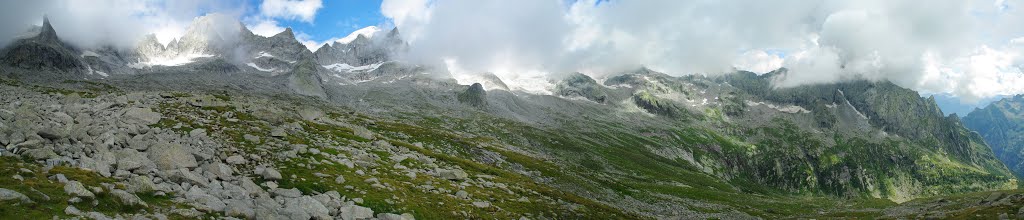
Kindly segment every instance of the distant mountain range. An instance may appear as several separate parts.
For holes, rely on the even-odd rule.
[[[1001,160],[1018,176],[1024,176],[1024,96],[1017,95],[994,102],[983,108],[976,109],[963,118],[965,126],[981,134],[981,135],[992,149],[997,157]]]

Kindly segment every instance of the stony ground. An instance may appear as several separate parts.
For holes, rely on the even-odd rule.
[[[542,157],[454,129],[432,129],[406,121],[373,116],[313,100],[291,96],[252,96],[217,92],[127,91],[102,83],[73,80],[39,86],[0,77],[0,155],[0,219],[452,219],[643,219],[641,215],[621,210],[627,200],[612,204],[568,193],[566,186],[552,187],[549,179],[559,171]],[[738,211],[690,210],[672,215],[678,218],[862,218],[866,219],[941,218],[1021,218],[1024,214],[1024,192],[1003,191],[914,200],[903,204],[796,197],[763,197],[757,201],[772,201],[761,205],[750,202],[735,203],[767,214],[753,216]],[[459,157],[462,151],[474,151],[479,157]],[[675,204],[703,204],[695,200]]]
[[[443,154],[436,146],[412,141],[416,126],[376,120],[349,111],[307,103],[300,100],[255,98],[235,95],[170,92],[126,92],[103,84],[87,82],[64,82],[76,86],[72,89],[53,88],[3,80],[0,87],[0,146],[2,174],[11,180],[0,181],[0,218],[37,218],[138,219],[219,218],[260,219],[446,219],[459,218],[546,219],[607,217],[637,218],[599,204],[534,183],[526,176]],[[366,125],[391,129],[371,131]]]

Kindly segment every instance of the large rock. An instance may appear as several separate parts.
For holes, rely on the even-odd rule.
[[[154,112],[148,108],[130,108],[125,112],[123,116],[128,119],[143,125],[150,125],[158,123],[162,117],[161,113]]]
[[[180,168],[193,168],[199,166],[194,156],[186,150],[186,148],[178,144],[170,143],[158,143],[148,150],[149,159],[154,162],[158,169],[163,170],[174,170]]]
[[[223,201],[215,196],[210,195],[198,187],[194,187],[185,193],[185,198],[193,204],[197,209],[210,212],[221,212],[225,210],[227,206]]]
[[[265,168],[261,174],[262,177],[266,180],[278,180],[282,179],[282,174],[273,168],[267,167],[269,168]]]
[[[37,134],[38,136],[45,138],[49,140],[58,140],[63,138],[67,135],[64,131],[54,128],[49,128],[38,131]]]
[[[439,178],[451,180],[463,180],[467,178],[468,174],[465,172],[461,170],[455,169],[438,169],[437,173]]]
[[[167,178],[172,181],[178,183],[187,182],[193,185],[204,186],[204,187],[208,185],[209,181],[201,175],[197,175],[185,168],[181,168],[177,170],[167,171]]]
[[[247,219],[252,219],[256,218],[256,213],[252,206],[249,202],[240,200],[230,200],[226,202],[226,207],[223,213],[227,216],[242,218]]]
[[[287,200],[282,214],[288,215],[292,219],[299,219],[306,220],[311,218],[319,220],[327,220],[332,219],[327,208],[318,201],[309,196],[303,196],[303,197]]]
[[[246,163],[246,159],[243,156],[239,155],[234,155],[226,158],[225,162],[229,163],[227,164],[237,165],[241,165]]]
[[[56,158],[59,157],[53,149],[49,147],[43,147],[45,148],[30,149],[23,151],[23,155],[31,159],[38,160],[44,160],[52,158]]]
[[[144,154],[133,149],[127,148],[117,151],[115,154],[117,158],[117,169],[123,170],[130,171],[140,168],[149,163],[152,163]]]
[[[231,167],[222,163],[218,162],[214,162],[216,163],[211,163],[204,166],[203,169],[213,174],[218,178],[222,180],[227,180],[231,178],[233,174],[233,171]]]
[[[349,220],[366,219],[373,218],[374,214],[373,210],[369,208],[356,205],[350,205],[348,206],[340,207],[338,217],[344,220]]]
[[[77,181],[69,181],[65,184],[64,189],[65,193],[72,196],[81,197],[91,198],[95,197],[95,196],[92,192],[87,189],[86,189],[84,185]]]
[[[0,188],[0,201],[5,201],[16,200],[20,202],[26,203],[30,203],[31,201],[28,197],[23,194],[16,191],[11,190],[2,188]]]
[[[300,190],[293,188],[289,189],[275,188],[277,189],[272,189],[271,191],[274,195],[278,197],[291,198],[297,198],[302,196],[302,192]]]
[[[414,220],[415,218],[410,214],[402,214],[402,215],[390,213],[381,213],[377,215],[377,219],[380,220]]]
[[[137,150],[144,151],[154,144],[154,142],[152,138],[151,139],[152,135],[148,134],[142,134],[134,136],[127,141],[128,145],[128,147]]]
[[[287,136],[287,132],[282,128],[280,127],[276,127],[271,130],[271,136],[274,137],[285,137]]]
[[[151,192],[155,190],[156,186],[148,176],[137,176],[130,178],[126,188],[128,192],[137,193],[142,193]]]
[[[111,191],[112,195],[120,201],[121,201],[123,205],[130,206],[140,206],[147,207],[148,205],[140,198],[134,194],[128,192],[123,190],[115,189]]]

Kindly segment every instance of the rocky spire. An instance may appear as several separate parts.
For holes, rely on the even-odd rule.
[[[59,39],[54,29],[50,23],[48,17],[44,16],[42,27],[38,36],[37,37],[38,40],[45,42],[59,42]]]

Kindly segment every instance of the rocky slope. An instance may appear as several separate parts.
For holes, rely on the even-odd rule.
[[[962,119],[965,126],[979,133],[993,150],[997,157],[1013,170],[1016,175],[1020,176],[1024,176],[1024,134],[1024,109],[1021,108],[1024,103],[1024,96],[1019,95],[1009,98],[1005,98],[980,109],[975,109]]]

